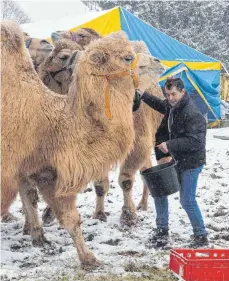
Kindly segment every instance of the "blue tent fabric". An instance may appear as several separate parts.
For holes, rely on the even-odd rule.
[[[213,122],[220,118],[220,70],[192,70],[182,63],[189,62],[218,62],[218,61],[174,39],[146,23],[135,16],[123,8],[120,8],[121,29],[127,33],[130,40],[141,40],[145,42],[153,56],[161,60],[168,61],[177,61],[179,64],[167,70],[165,73],[171,73],[182,67],[186,67],[188,72],[183,71],[175,76],[181,77],[184,81],[186,90],[190,93],[201,112],[205,114],[208,107],[201,97],[197,96],[197,92],[187,77],[187,73],[188,73],[191,78],[205,97],[213,112],[208,111],[208,121]],[[163,81],[159,84],[163,85]]]
[[[208,114],[208,121],[211,122],[215,121],[216,119],[220,119],[220,96],[219,91],[210,84],[204,79],[182,63],[178,65],[169,69],[163,74],[162,78],[167,76],[179,77],[184,81],[185,87],[187,91],[192,97],[197,106],[202,113],[203,114]],[[195,89],[191,81],[196,85],[206,99],[208,104],[207,104]],[[165,80],[160,81],[160,86],[163,87],[165,82]],[[209,109],[208,105],[210,106],[211,110]],[[177,73],[174,75],[175,71]]]
[[[147,24],[123,8],[121,8],[121,14],[120,12],[122,30],[124,30],[128,35],[130,40],[143,40],[147,45],[152,55],[160,59],[167,60],[176,60],[202,62],[202,61],[209,62],[217,62],[217,60],[207,56],[196,50],[176,40],[153,27]]]

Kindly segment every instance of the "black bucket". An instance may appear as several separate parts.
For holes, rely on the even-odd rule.
[[[176,192],[180,190],[180,184],[176,168],[176,162],[171,161],[171,162],[158,165],[145,170],[141,172],[142,177],[152,196],[153,197],[158,197],[167,196]]]

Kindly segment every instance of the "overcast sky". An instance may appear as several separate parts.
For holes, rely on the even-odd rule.
[[[56,19],[70,15],[81,14],[82,14],[88,11],[88,10],[84,4],[79,0],[68,0],[64,1],[58,0],[60,1],[52,0],[13,0],[17,2],[18,2],[21,7],[25,12],[31,19],[32,22],[41,20],[52,19]]]

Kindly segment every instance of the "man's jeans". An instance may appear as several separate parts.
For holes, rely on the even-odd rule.
[[[196,191],[199,174],[200,174],[203,168],[203,165],[197,168],[186,170],[180,173],[181,188],[180,193],[180,202],[183,208],[186,212],[193,228],[194,235],[206,235],[207,233],[199,207],[196,200]],[[168,220],[169,216],[168,211],[168,200],[167,196],[159,198],[154,198],[157,217],[156,215],[156,224],[158,228],[168,229]]]

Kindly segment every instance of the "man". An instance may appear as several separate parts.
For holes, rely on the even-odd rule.
[[[180,196],[180,202],[187,214],[193,229],[194,238],[189,247],[200,247],[208,244],[207,234],[201,212],[196,200],[196,191],[198,179],[206,160],[206,122],[204,118],[198,110],[189,95],[185,90],[183,81],[179,78],[168,78],[164,86],[164,92],[166,99],[162,100],[146,92],[142,93],[141,100],[164,115],[156,134],[156,145],[155,150],[157,160],[170,156],[173,156],[178,162],[177,167],[181,185]],[[167,243],[169,234],[168,217],[168,198],[165,196],[160,198],[154,198],[156,211],[156,223],[157,227],[151,241],[156,243],[157,246],[162,246]]]

